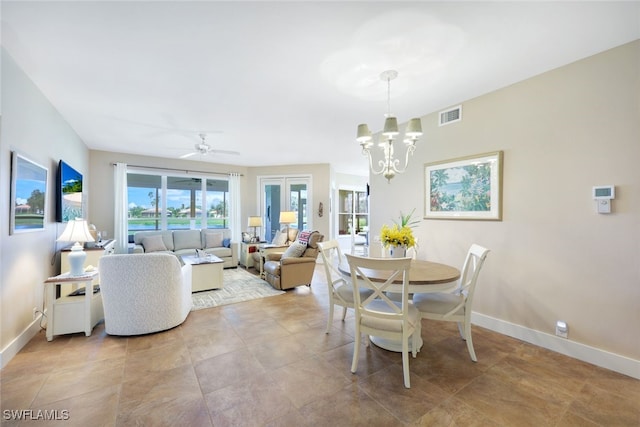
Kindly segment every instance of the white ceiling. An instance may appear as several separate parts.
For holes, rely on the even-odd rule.
[[[303,163],[330,163],[341,173],[367,174],[367,163],[355,141],[356,125],[366,121],[374,132],[380,130],[387,109],[386,84],[378,78],[382,70],[397,69],[400,75],[391,84],[391,109],[401,122],[433,112],[627,42],[640,38],[640,2],[267,2],[167,1],[57,2],[2,1],[2,44],[91,149],[95,149],[176,158],[191,151],[201,131],[209,134],[207,141],[217,149],[239,151],[241,156],[214,154],[190,159],[251,166]],[[419,142],[418,150],[429,149],[427,134]]]

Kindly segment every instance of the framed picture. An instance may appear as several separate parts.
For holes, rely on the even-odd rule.
[[[47,185],[48,169],[28,159],[22,155],[12,151],[10,205],[10,234],[44,230],[46,214],[47,198]]]
[[[503,151],[499,151],[433,163],[425,164],[425,219],[455,219],[478,220],[502,220],[502,167]]]

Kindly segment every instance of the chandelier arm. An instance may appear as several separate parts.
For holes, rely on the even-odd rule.
[[[403,169],[397,168],[397,164],[399,163],[399,159],[395,159],[395,163],[396,167],[395,166],[394,168],[397,173],[404,173],[406,170],[408,166],[410,154],[411,156],[415,150],[415,144],[408,144],[407,147],[405,154],[405,159]]]
[[[384,162],[381,160],[378,162],[381,167],[380,171],[376,171],[373,166],[373,159],[371,153],[369,149],[363,147],[362,154],[368,157],[370,170],[371,170],[372,174],[377,175],[382,174],[385,170],[384,166]]]

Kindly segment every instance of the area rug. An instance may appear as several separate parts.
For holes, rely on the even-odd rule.
[[[192,311],[224,305],[245,301],[273,296],[284,294],[285,292],[272,288],[267,282],[252,274],[238,267],[234,269],[225,269],[223,272],[223,289],[198,292],[192,294],[193,304]]]

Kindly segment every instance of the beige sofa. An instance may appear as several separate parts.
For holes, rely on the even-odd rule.
[[[171,252],[177,255],[196,255],[196,249],[201,250],[208,254],[212,254],[220,258],[224,261],[224,268],[236,268],[238,264],[238,243],[230,241],[230,229],[204,229],[202,230],[173,230],[163,231],[159,230],[147,231],[142,231],[134,233],[134,246],[133,253],[166,252]]]

